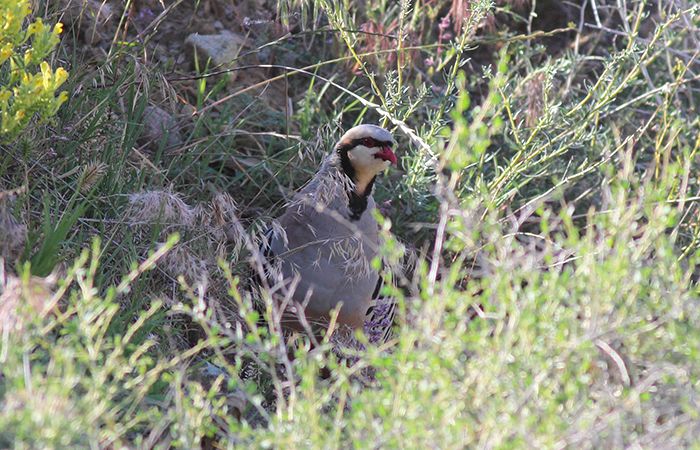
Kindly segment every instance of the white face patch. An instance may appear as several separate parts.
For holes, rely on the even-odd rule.
[[[348,157],[355,170],[355,176],[359,179],[368,178],[370,179],[378,173],[388,167],[391,163],[390,161],[379,158],[374,155],[380,151],[378,147],[368,148],[362,145],[358,145],[349,151],[348,152]]]
[[[358,193],[364,193],[368,185],[376,174],[385,169],[391,164],[391,162],[375,156],[381,149],[376,147],[372,148],[368,148],[362,145],[358,145],[346,153],[350,162],[355,170],[354,182]]]
[[[343,163],[352,166],[345,171],[351,177],[356,187],[356,192],[360,194],[369,195],[366,191],[375,176],[391,164],[397,164],[397,158],[391,149],[396,142],[388,131],[375,125],[366,124],[355,127],[345,133],[336,146],[336,151],[340,153],[342,158],[346,158]]]

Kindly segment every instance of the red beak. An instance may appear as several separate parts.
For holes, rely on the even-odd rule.
[[[383,160],[392,162],[395,165],[397,165],[397,158],[393,151],[392,151],[390,147],[386,146],[387,147],[382,147],[380,151],[374,154],[375,157]]]

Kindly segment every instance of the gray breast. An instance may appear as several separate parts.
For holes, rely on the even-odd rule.
[[[344,186],[338,183],[326,186],[323,181],[315,178],[309,186],[296,195],[284,214],[278,220],[280,226],[275,228],[270,245],[280,271],[286,282],[298,281],[292,296],[294,301],[306,306],[306,315],[309,320],[328,318],[329,313],[340,301],[344,303],[337,321],[352,328],[361,328],[364,324],[365,314],[370,304],[378,279],[378,273],[371,269],[371,260],[378,255],[380,242],[378,224],[372,212],[377,207],[372,197],[368,197],[368,207],[359,220],[351,221]],[[324,175],[323,171],[316,175]]]

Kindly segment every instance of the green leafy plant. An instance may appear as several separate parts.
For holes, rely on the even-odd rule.
[[[68,72],[60,67],[54,71],[46,60],[59,41],[59,36],[62,31],[62,23],[57,23],[53,28],[47,27],[39,17],[24,30],[22,24],[31,12],[29,0],[1,0],[0,5],[0,68],[9,64],[9,68],[2,71],[7,74],[0,79],[0,138],[7,141],[12,141],[24,130],[36,113],[41,120],[47,120],[56,114],[59,108],[68,98],[67,92],[63,91],[56,97],[56,91],[68,79]]]

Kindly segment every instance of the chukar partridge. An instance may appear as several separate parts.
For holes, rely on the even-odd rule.
[[[268,246],[265,252],[278,279],[282,278],[284,286],[277,302],[286,306],[282,324],[284,328],[302,331],[301,313],[314,328],[327,325],[332,311],[342,302],[337,320],[341,328],[363,329],[367,313],[376,294],[380,274],[371,268],[371,262],[379,253],[380,244],[379,227],[374,214],[376,207],[372,194],[376,175],[392,163],[397,165],[397,159],[391,148],[396,142],[388,131],[377,126],[365,124],[353,128],[343,135],[312,180],[293,199],[268,233]]]

